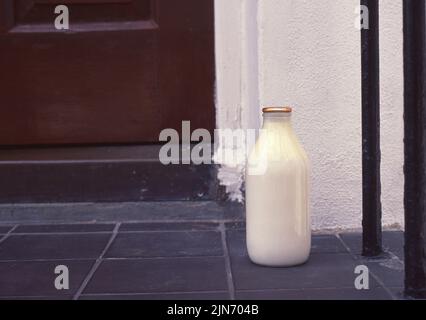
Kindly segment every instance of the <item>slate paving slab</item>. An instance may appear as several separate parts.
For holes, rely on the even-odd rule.
[[[12,228],[12,226],[0,226],[0,235],[5,234],[11,230]]]
[[[221,291],[228,290],[224,258],[218,257],[205,257],[197,258],[175,258],[153,259],[119,260],[104,260],[86,289],[83,293],[112,293],[156,293],[179,292],[210,291]]]
[[[36,235],[11,235],[0,244],[0,260],[24,260],[47,259],[92,259],[98,257],[106,245],[111,235],[109,234],[40,234]]]
[[[399,288],[404,286],[404,260],[403,248],[404,240],[403,238],[404,234],[400,231],[385,231],[383,234],[383,246],[385,251],[381,256],[373,258],[366,258],[361,255],[362,247],[362,235],[359,233],[349,233],[340,235],[342,239],[352,252],[356,259],[368,267],[370,271],[376,275],[385,286]]]
[[[394,231],[392,232],[384,232],[383,235],[383,245],[385,249],[393,253],[399,258],[404,261],[404,232],[400,231]]]
[[[332,288],[354,287],[354,271],[356,264],[350,255],[338,253],[339,254],[313,254],[306,264],[300,266],[288,268],[271,268],[254,265],[247,256],[239,256],[231,257],[231,262],[235,283],[236,290],[271,289]],[[375,287],[379,286],[374,279],[370,279],[370,286]]]
[[[347,251],[339,239],[334,235],[316,235],[312,237],[311,249],[311,253],[347,253]],[[246,241],[246,233],[244,229],[232,229],[227,231],[227,237],[230,253],[232,255],[238,255],[247,256]]]
[[[202,300],[226,300],[230,298],[228,291],[222,291],[220,292],[200,292],[178,293],[161,293],[155,294],[151,293],[145,294],[125,294],[119,295],[115,294],[93,295],[82,295],[79,300],[187,300],[191,301]]]
[[[404,293],[404,288],[402,287],[391,287],[387,288],[392,294],[394,298],[395,299],[400,300],[409,299]]]
[[[170,223],[166,223],[152,222],[150,223],[125,223],[120,226],[119,232],[134,231],[197,231],[218,230],[219,226],[219,223],[211,222],[192,222]]]
[[[79,299],[92,300],[159,300],[168,299],[187,300],[260,299],[285,300],[290,299],[329,300],[403,299],[403,232],[383,232],[383,243],[387,253],[378,258],[368,259],[361,256],[361,233],[325,234],[313,234],[311,256],[306,265],[290,268],[267,268],[253,264],[248,258],[245,240],[245,221],[203,220],[201,221],[155,221],[125,222],[118,228],[115,222],[91,222],[68,224],[34,224],[20,225],[7,236],[3,236],[11,230],[11,225],[0,225],[0,234],[3,239],[0,243],[0,299],[71,299],[77,293]],[[70,268],[70,291],[58,291],[54,286],[54,267],[62,263]],[[358,290],[354,288],[355,266],[365,264],[374,276],[370,276],[370,290]]]
[[[382,261],[371,261],[365,260],[364,264],[369,268],[370,272],[374,273],[386,287],[404,287],[404,265],[399,261],[395,259],[387,259]]]
[[[192,256],[223,256],[221,233],[212,231],[199,232],[189,231],[187,232],[156,232],[134,233],[124,233],[118,235],[106,255],[107,258],[145,257],[169,257]]]
[[[246,226],[245,221],[232,221],[234,222],[229,222],[225,223],[225,228],[229,230],[245,230]]]
[[[275,290],[253,291],[245,291],[237,292],[236,297],[240,300],[388,300],[392,297],[382,288],[375,288],[368,290],[357,290],[354,288],[347,288],[329,289],[324,289],[290,290]]]
[[[19,296],[28,298],[33,297],[57,298],[71,299],[81,285],[84,279],[88,273],[94,262],[89,260],[81,261],[56,261],[26,261],[0,262],[0,296],[11,297]],[[71,275],[69,278],[69,290],[57,290],[54,283],[57,276],[54,269],[59,265],[66,265]]]
[[[346,249],[340,240],[334,235],[314,235],[312,238],[311,248],[311,252],[312,254],[319,253],[347,253]]]
[[[404,233],[401,231],[384,231],[382,235],[382,240],[384,249],[391,252],[396,255],[403,260],[404,256],[403,252],[404,240]],[[354,254],[361,255],[362,251],[362,237],[361,233],[343,233],[339,235],[345,243],[350,249]]]
[[[115,226],[114,224],[97,224],[93,223],[94,224],[55,224],[49,225],[51,224],[43,225],[21,225],[16,228],[13,232],[14,234],[21,233],[63,233],[96,232],[112,232]]]

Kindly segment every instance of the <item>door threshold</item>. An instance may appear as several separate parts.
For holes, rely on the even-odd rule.
[[[244,216],[244,204],[233,202],[203,201],[158,201],[150,202],[145,202],[98,203],[50,203],[36,204],[32,203],[28,204],[0,204],[0,224],[48,224],[109,222],[113,223],[122,222],[172,222],[195,221],[205,221],[242,220]]]

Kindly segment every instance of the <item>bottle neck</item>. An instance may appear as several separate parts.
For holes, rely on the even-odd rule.
[[[263,124],[262,128],[264,129],[275,128],[287,128],[291,129],[291,113],[264,113],[263,116]]]

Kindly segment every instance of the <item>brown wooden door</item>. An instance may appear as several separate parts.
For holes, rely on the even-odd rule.
[[[214,129],[214,61],[213,0],[0,0],[0,145],[86,144],[97,143],[125,143],[156,142],[160,131],[165,128],[181,129],[181,120],[191,120],[191,127]],[[69,7],[70,30],[56,30],[54,26],[55,15],[54,8],[61,3]]]

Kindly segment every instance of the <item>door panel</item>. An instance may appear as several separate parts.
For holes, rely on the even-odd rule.
[[[151,5],[155,5],[155,2],[148,0],[70,0],[66,1],[62,0],[16,0],[16,22],[19,24],[44,23],[51,23],[54,8],[58,5],[67,5],[73,22],[94,22],[131,21],[146,20],[150,18]]]
[[[157,142],[160,131],[165,128],[174,128],[180,130],[182,120],[191,120],[192,128],[202,127],[210,130],[214,129],[214,102],[213,97],[214,79],[213,0],[58,0],[22,0],[12,1],[0,0],[0,145],[95,144]],[[56,4],[68,4],[70,13],[70,31],[56,30],[53,23],[56,16],[53,11]]]

